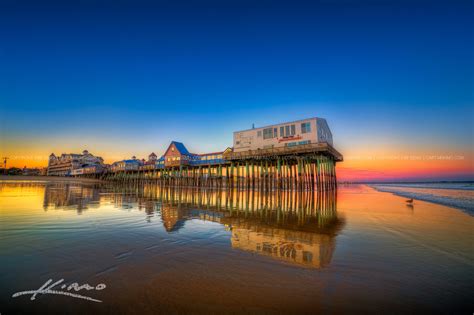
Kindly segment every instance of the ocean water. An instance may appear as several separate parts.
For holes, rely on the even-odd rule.
[[[474,260],[472,242],[474,218],[460,210],[422,201],[407,206],[404,198],[363,185],[340,186],[338,191],[320,193],[300,192],[263,193],[251,191],[230,191],[165,188],[153,185],[108,185],[61,181],[31,182],[0,182],[0,314],[320,314],[426,314],[470,314],[474,308],[472,299]],[[34,301],[29,294],[14,297],[15,293],[37,289],[50,279],[57,281],[63,279],[65,284],[107,285],[105,289],[77,292],[102,302],[96,302],[62,295],[38,294]]]
[[[474,183],[470,182],[465,183],[427,183],[405,184],[374,184],[370,186],[382,192],[390,192],[403,197],[431,202],[456,208],[462,210],[471,215],[474,215]]]

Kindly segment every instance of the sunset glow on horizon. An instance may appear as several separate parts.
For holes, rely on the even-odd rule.
[[[344,149],[338,148],[336,139],[336,148],[343,153],[345,160],[337,164],[338,181],[410,181],[451,180],[474,180],[473,154],[467,150],[463,151],[438,151],[432,150],[427,152],[413,151],[406,151],[397,153],[391,152],[376,152],[356,151],[352,148]],[[48,162],[48,156],[52,153],[59,155],[63,153],[79,153],[86,149],[95,155],[102,156],[106,163],[110,164],[121,159],[126,159],[136,156],[140,159],[146,159],[152,151],[161,157],[168,145],[164,143],[156,147],[150,146],[149,150],[132,151],[128,150],[114,150],[110,149],[106,152],[101,151],[100,148],[91,148],[91,146],[85,146],[70,147],[66,150],[56,149],[34,153],[32,151],[19,149],[15,154],[10,154],[9,167],[46,167]],[[183,143],[189,148],[193,148],[193,152],[200,153],[219,151],[224,150],[227,146],[218,147],[214,146],[205,151],[199,149],[200,143]],[[25,147],[33,148],[34,144]]]

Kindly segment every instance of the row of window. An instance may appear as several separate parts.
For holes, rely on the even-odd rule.
[[[216,155],[212,155],[202,156],[200,160],[207,160],[222,159],[222,155],[220,154]]]
[[[198,157],[182,156],[183,160],[209,160],[222,159],[222,154],[217,154],[219,155],[209,155]],[[177,156],[179,157],[168,157],[167,160],[168,162],[175,161],[180,161],[181,159],[181,157]]]
[[[299,145],[309,144],[312,142],[309,140],[305,141],[295,142],[287,143],[286,145],[287,147],[291,147]]]
[[[293,123],[292,125],[288,125],[282,126],[279,127],[279,136],[281,137],[285,137],[294,136],[296,133],[296,127]],[[267,128],[263,129],[263,139],[267,139],[276,138],[278,137],[278,128],[274,127],[270,128]],[[311,132],[311,123],[309,122],[304,122],[306,123],[301,123],[301,132],[302,134]],[[257,134],[258,137],[262,137],[262,131],[258,131]]]

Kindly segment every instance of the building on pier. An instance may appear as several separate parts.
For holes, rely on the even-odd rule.
[[[223,151],[201,154],[190,153],[182,142],[172,141],[168,148],[163,156],[164,162],[165,167],[195,166],[204,165],[210,165],[221,164],[225,162],[223,159]]]
[[[111,167],[110,168],[112,172],[127,171],[138,171],[140,167],[144,163],[140,160],[138,160],[134,155],[131,159],[123,160],[112,163]]]
[[[165,167],[173,167],[177,166],[188,165],[193,156],[181,142],[172,141],[168,148],[163,155],[164,159],[164,163]]]
[[[216,152],[201,154],[195,154],[196,158],[195,159],[191,161],[191,165],[199,166],[200,165],[216,165],[225,163],[223,156],[224,151],[220,151],[222,152]]]
[[[105,165],[102,165],[98,164],[96,165],[87,165],[80,168],[74,169],[71,171],[71,175],[74,176],[81,175],[85,175],[100,174],[104,172],[106,168],[105,169]]]
[[[82,168],[88,166],[95,166],[99,167],[103,166],[104,162],[102,158],[91,154],[87,150],[83,150],[82,154],[76,154],[72,153],[68,154],[63,154],[57,157],[53,152],[49,157],[47,175],[52,176],[70,176],[74,170]]]
[[[234,152],[239,152],[251,150],[276,148],[283,147],[290,147],[314,143],[326,143],[332,146],[333,144],[332,134],[325,119],[319,118],[311,118],[307,119],[283,123],[273,125],[234,132],[233,147]]]
[[[156,170],[159,163],[156,163],[160,160],[162,160],[163,159],[158,159],[157,155],[153,152],[148,156],[148,160],[144,161],[142,159],[142,163],[143,164],[139,165],[139,170],[144,171]]]
[[[225,163],[223,156],[225,151],[197,154],[189,152],[183,143],[175,141],[172,141],[162,157],[158,158],[154,152],[150,154],[147,161],[139,160],[135,157],[131,159],[114,162],[110,168],[110,172],[137,171],[152,171],[167,168],[177,168],[186,166],[189,167],[196,167],[208,165],[220,165]]]
[[[148,157],[148,162],[152,163],[156,162],[157,158],[157,156],[153,151]]]
[[[154,153],[149,156],[148,161],[135,159],[115,162],[107,173],[103,177],[110,180],[125,181],[155,180],[166,185],[177,186],[221,187],[236,187],[248,189],[272,190],[276,189],[291,190],[331,190],[337,187],[336,172],[336,162],[343,161],[343,156],[333,146],[332,134],[325,119],[319,118],[310,118],[301,120],[235,132],[234,137],[234,147],[223,151],[201,154],[191,153],[182,142],[172,141],[163,155],[159,159]]]

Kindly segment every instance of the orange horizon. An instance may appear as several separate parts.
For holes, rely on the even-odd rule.
[[[418,160],[413,160],[387,159],[382,157],[371,159],[356,159],[339,162],[336,168],[338,181],[357,181],[411,179],[446,178],[474,178],[474,173],[473,158],[464,156],[445,160],[427,158]],[[7,168],[15,167],[20,168],[42,168],[47,167],[47,157],[41,159],[39,155],[31,160],[26,157],[17,156],[7,161]],[[125,157],[113,159],[109,157],[105,157],[103,162],[110,164]],[[1,167],[3,168],[3,159]]]
[[[344,161],[337,164],[336,170],[339,181],[401,180],[410,179],[449,178],[474,179],[474,150],[458,145],[449,146],[445,145],[424,144],[421,148],[402,143],[393,144],[389,143],[380,144],[372,143],[361,146],[354,147],[350,144],[344,143],[335,147],[344,155]],[[152,151],[161,157],[168,146],[160,141],[151,143],[145,142],[131,146],[124,146],[119,142],[90,142],[86,147],[81,140],[70,141],[65,145],[62,140],[49,142],[42,138],[37,141],[20,141],[16,142],[8,141],[4,142],[0,151],[0,157],[9,156],[6,167],[31,168],[47,166],[49,155],[54,151],[56,155],[73,152],[81,153],[85,148],[92,154],[103,158],[105,163],[110,164],[116,161],[127,159],[134,155],[145,160]],[[217,151],[211,145],[205,144],[201,150],[190,145],[190,149],[200,154],[204,151]],[[3,161],[0,167],[3,167]]]

